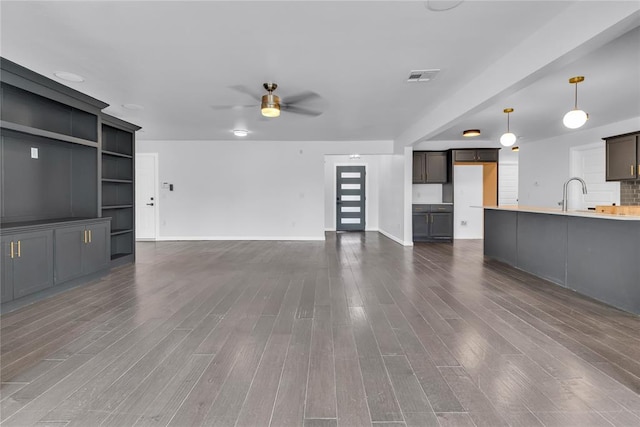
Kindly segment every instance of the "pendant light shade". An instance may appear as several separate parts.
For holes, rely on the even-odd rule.
[[[582,110],[578,109],[577,102],[577,87],[578,83],[584,81],[584,76],[577,76],[569,79],[569,84],[575,84],[574,109],[566,113],[563,118],[563,122],[564,126],[570,129],[575,129],[579,128],[585,124],[589,117],[587,113]]]
[[[508,147],[512,146],[516,141],[517,138],[516,135],[510,132],[508,132],[503,134],[500,138],[500,142],[502,146]]]
[[[588,119],[588,114],[581,110],[576,109],[570,111],[565,114],[563,118],[563,122],[564,126],[570,129],[575,129],[579,128],[585,124]]]
[[[509,117],[510,113],[515,110],[512,108],[507,108],[502,111],[507,114],[507,132],[503,134],[500,138],[500,142],[502,146],[508,147],[512,146],[516,141],[517,137],[514,133],[510,132],[510,124]]]

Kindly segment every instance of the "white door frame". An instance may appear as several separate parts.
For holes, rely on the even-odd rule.
[[[151,238],[138,238],[136,237],[135,241],[157,241],[159,236],[159,223],[160,199],[159,195],[160,191],[159,184],[158,157],[158,153],[135,153],[136,160],[138,156],[147,156],[153,158],[155,175],[154,177],[155,185],[155,195],[154,199],[155,207],[155,229],[154,231],[155,237]],[[134,224],[136,220],[134,217]],[[135,201],[135,195],[134,198]]]

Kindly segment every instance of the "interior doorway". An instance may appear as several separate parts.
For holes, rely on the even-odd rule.
[[[149,240],[156,240],[158,233],[158,216],[159,210],[157,193],[158,189],[158,153],[142,153],[136,154],[135,165],[136,193],[135,197],[136,227],[136,240],[148,241]]]
[[[336,166],[336,231],[365,231],[365,213],[366,199],[365,194],[366,170],[366,166]]]

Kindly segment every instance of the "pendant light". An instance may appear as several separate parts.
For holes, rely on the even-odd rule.
[[[575,129],[579,128],[585,124],[588,119],[588,114],[582,110],[578,109],[577,102],[577,89],[578,83],[584,81],[584,76],[577,76],[569,79],[569,84],[575,84],[575,98],[574,109],[565,114],[563,118],[563,122],[564,126],[570,129]]]
[[[517,138],[516,135],[510,132],[510,129],[509,114],[515,110],[512,108],[507,108],[502,111],[507,114],[507,132],[503,134],[500,138],[500,142],[502,146],[508,147],[512,146],[516,141]]]

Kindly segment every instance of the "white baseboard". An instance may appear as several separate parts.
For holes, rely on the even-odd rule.
[[[413,242],[406,242],[403,240],[398,238],[390,233],[387,232],[379,228],[378,232],[382,234],[386,237],[404,246],[413,246]]]
[[[324,241],[326,237],[322,236],[163,236],[157,238],[156,241]]]

